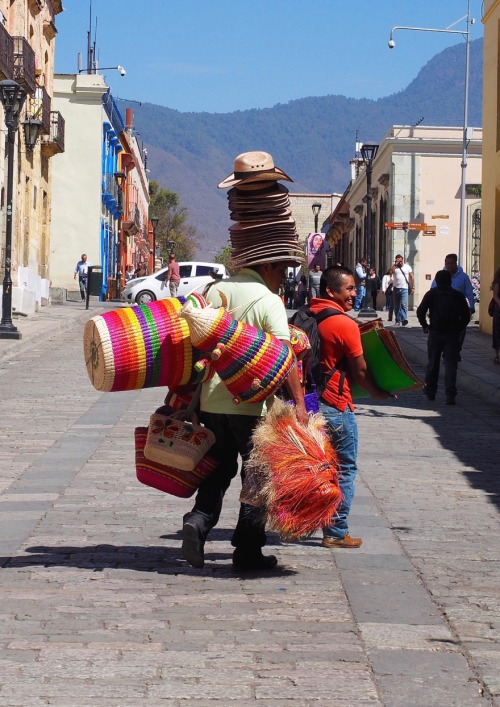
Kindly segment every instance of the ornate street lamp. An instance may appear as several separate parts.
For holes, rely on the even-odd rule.
[[[116,298],[120,298],[122,271],[122,266],[121,262],[122,258],[122,247],[121,249],[122,238],[121,227],[123,215],[123,187],[126,181],[126,174],[123,172],[115,172],[114,175],[115,181],[117,185],[118,206],[118,221],[117,228],[118,234],[117,238],[116,259]]]
[[[23,124],[24,133],[25,137],[25,143],[27,150],[31,152],[34,148],[38,139],[39,134],[42,126],[42,121],[29,117]]]
[[[321,210],[322,206],[322,204],[318,202],[314,202],[311,206],[314,217],[314,228],[315,228],[314,232],[317,233],[318,231],[318,222],[319,214]]]
[[[372,165],[378,151],[379,144],[366,142],[361,146],[361,154],[366,170],[366,203],[367,207],[366,214],[366,226],[365,230],[366,238],[367,274],[365,280],[365,287],[366,291],[364,304],[358,315],[360,317],[376,317],[376,312],[371,305],[372,301],[371,294],[371,280],[369,277],[369,268],[374,266],[374,255],[375,251],[374,246],[372,228]]]
[[[0,338],[11,339],[20,339],[22,335],[12,322],[12,289],[11,268],[12,246],[13,189],[14,169],[14,151],[15,139],[19,124],[19,118],[26,96],[26,91],[17,82],[10,80],[0,81],[0,98],[4,111],[4,118],[7,129],[7,155],[8,169],[7,174],[5,260],[5,273],[3,281],[2,302],[2,317],[0,323]]]

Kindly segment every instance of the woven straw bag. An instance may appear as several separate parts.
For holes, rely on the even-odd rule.
[[[183,498],[190,498],[201,484],[217,467],[218,463],[215,459],[207,455],[200,461],[192,471],[182,470],[150,460],[145,457],[144,452],[148,431],[147,427],[137,427],[135,431],[135,452],[136,474],[138,481],[146,485],[168,494]]]
[[[246,323],[236,320],[223,307],[217,308],[209,307],[197,310],[188,303],[180,311],[180,317],[187,319],[193,346],[209,353],[211,366],[217,373],[233,396],[233,403],[253,403],[265,400],[276,392],[292,369],[295,359],[289,347],[274,336]]]
[[[193,471],[215,442],[215,436],[212,431],[192,420],[193,415],[199,400],[202,386],[199,386],[196,393],[186,410],[180,410],[170,415],[155,413],[151,414],[146,443],[144,449],[144,456],[152,461],[171,466],[177,469],[187,471]]]
[[[166,386],[170,388],[206,380],[211,374],[210,368],[205,366],[193,367],[204,356],[191,345],[188,323],[178,316],[182,306],[188,300],[194,308],[207,306],[206,300],[200,296],[191,295],[186,298],[170,298],[135,307],[127,307],[97,315],[87,322],[84,333],[84,356],[88,374],[93,386],[100,391],[121,391]]]

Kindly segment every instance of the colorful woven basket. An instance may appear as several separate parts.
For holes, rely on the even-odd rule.
[[[144,453],[147,459],[164,464],[171,465],[178,469],[192,471],[203,458],[215,441],[215,436],[212,431],[198,424],[183,418],[183,410],[171,415],[160,414],[156,412],[151,415],[146,444],[144,449]]]
[[[166,493],[183,498],[190,498],[200,485],[214,470],[218,466],[218,462],[207,455],[199,462],[194,470],[190,471],[180,470],[146,459],[144,452],[148,428],[138,426],[135,430],[135,452],[136,474],[137,478],[141,483]]]
[[[135,307],[125,307],[94,317],[87,322],[84,333],[84,355],[89,378],[96,389],[102,391],[119,391],[140,389],[149,387],[164,386],[171,388],[208,379],[212,372],[209,367],[195,369],[194,365],[202,356],[191,344],[188,324],[179,315],[181,308],[186,302],[186,298],[170,298]],[[193,308],[207,306],[206,300],[199,296],[191,296],[188,301]]]
[[[263,401],[275,393],[284,382],[294,364],[294,357],[292,351],[286,344],[275,337],[248,324],[236,320],[223,308],[212,308],[196,309],[189,302],[182,308],[180,316],[188,322],[193,346],[201,350],[210,352],[211,366],[218,374],[234,397],[232,401],[251,403]],[[204,363],[198,362],[195,367],[201,367]]]

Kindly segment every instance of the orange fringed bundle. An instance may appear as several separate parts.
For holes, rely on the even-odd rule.
[[[326,434],[324,418],[319,414],[310,417],[307,428],[299,424],[293,407],[275,399],[270,411],[257,427],[253,436],[253,449],[249,460],[241,498],[243,502],[266,507],[268,526],[285,539],[295,539],[309,535],[319,528],[329,524],[341,501],[341,493],[338,481],[338,463],[336,454]]]

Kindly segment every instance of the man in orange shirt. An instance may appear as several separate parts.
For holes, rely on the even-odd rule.
[[[329,548],[356,548],[361,546],[363,540],[349,536],[348,517],[353,498],[357,468],[358,433],[349,381],[350,378],[367,391],[374,400],[382,400],[396,396],[378,387],[368,369],[364,358],[359,328],[353,317],[336,315],[325,318],[318,326],[321,348],[320,356],[323,369],[326,374],[334,368],[338,369],[330,378],[320,400],[320,411],[328,421],[328,434],[338,456],[340,470],[339,481],[343,498],[342,503],[330,525],[323,528],[322,546]],[[320,283],[320,296],[311,300],[310,311],[314,315],[325,309],[335,309],[344,314],[353,309],[356,296],[356,289],[352,271],[343,267],[329,267],[323,272]]]

